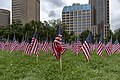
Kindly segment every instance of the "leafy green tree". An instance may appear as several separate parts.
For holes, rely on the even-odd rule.
[[[84,42],[89,34],[90,31],[88,30],[84,30],[86,31],[83,31],[79,37],[81,38],[82,44]]]
[[[117,38],[120,44],[120,29],[119,31],[113,34],[113,36],[114,42],[116,39]]]
[[[110,30],[108,33],[107,37],[106,38],[107,43],[111,38],[112,36],[113,38],[113,32]]]

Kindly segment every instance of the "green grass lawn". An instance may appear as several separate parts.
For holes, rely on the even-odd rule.
[[[107,56],[105,52],[103,56],[104,57],[100,57],[93,52],[91,55],[91,58],[89,63],[86,63],[86,61],[84,56],[81,52],[79,56],[77,56],[75,55],[69,51],[65,52],[65,53],[63,56],[63,70],[60,70],[60,67],[59,60],[57,61],[54,56],[51,56],[51,54],[46,54],[42,52],[41,52],[38,60],[38,64],[36,61],[36,57],[34,54],[32,57],[16,52],[10,54],[9,52],[1,52],[0,50],[0,80],[120,80],[120,54],[114,54],[111,56]]]

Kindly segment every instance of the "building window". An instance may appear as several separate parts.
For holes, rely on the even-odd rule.
[[[82,12],[86,12],[86,10],[82,10]]]

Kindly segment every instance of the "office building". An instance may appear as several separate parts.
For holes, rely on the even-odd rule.
[[[93,26],[97,26],[98,30],[98,32],[101,32],[102,30],[105,39],[106,35],[107,36],[109,29],[110,31],[109,17],[109,0],[89,0],[89,4],[91,5],[91,25]]]
[[[12,0],[12,20],[19,20],[23,22],[24,23],[26,23],[33,20],[36,21],[40,21],[40,0]]]
[[[0,26],[5,26],[10,24],[10,11],[9,10],[1,9],[0,10]]]
[[[83,31],[88,30],[92,30],[91,25],[91,6],[89,4],[85,4],[81,5],[79,3],[75,3],[71,6],[66,6],[63,8],[62,15],[62,23],[66,24],[67,26],[67,30],[69,33],[74,32],[78,37]]]

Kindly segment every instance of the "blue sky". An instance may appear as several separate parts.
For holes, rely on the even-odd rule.
[[[47,20],[48,22],[48,20],[61,18],[61,14],[63,7],[67,5],[68,7],[68,5],[72,5],[72,3],[74,3],[87,4],[88,2],[88,0],[41,0],[41,12],[40,17],[42,21]],[[120,28],[120,9],[119,4],[120,6],[120,0],[110,0],[110,21],[111,29],[114,30],[118,28]],[[11,11],[11,0],[0,0],[0,8],[7,9]]]

